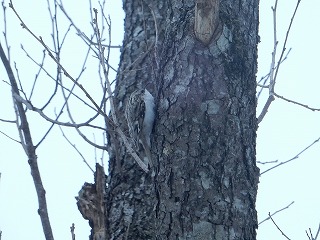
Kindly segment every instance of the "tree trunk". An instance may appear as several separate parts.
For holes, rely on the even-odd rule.
[[[125,20],[125,32],[115,94],[115,103],[121,127],[126,133],[127,127],[124,112],[128,98],[133,91],[139,88],[147,88],[156,99],[156,119],[151,141],[152,158],[155,165],[147,174],[140,169],[110,125],[108,130],[110,162],[106,202],[106,222],[107,239],[216,239],[256,239],[257,219],[255,205],[259,170],[255,163],[255,147],[257,123],[255,114],[256,102],[256,84],[258,29],[258,0],[237,1],[225,0],[220,3],[215,0],[182,1],[178,0],[165,1],[161,0],[140,1],[124,0]]]

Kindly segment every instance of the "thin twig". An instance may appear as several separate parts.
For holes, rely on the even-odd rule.
[[[27,57],[34,63],[38,66],[42,68],[42,69],[47,75],[51,79],[56,82],[59,86],[63,88],[67,91],[73,96],[75,97],[84,104],[88,107],[95,111],[96,111],[95,108],[88,104],[88,103],[73,92],[73,88],[71,89],[69,89],[65,87],[51,75],[50,74],[41,64],[36,62],[28,53],[23,47],[21,44],[22,51],[23,50],[25,52]],[[46,105],[42,107],[39,109],[44,109],[46,106]],[[79,79],[81,73],[80,73],[77,79]]]
[[[6,47],[7,51],[7,57],[10,65],[11,58],[10,57],[10,47],[8,43],[7,32],[7,23],[6,18],[7,20],[6,13],[6,7],[4,3],[4,0],[2,2],[3,15],[4,19],[4,29],[3,33]]]
[[[265,173],[271,170],[287,163],[299,158],[299,156],[303,153],[308,149],[318,142],[319,142],[320,138],[317,139],[312,143],[305,148],[297,154],[292,158],[286,161],[282,162],[281,162],[278,164],[264,171],[260,174],[260,176]]]
[[[99,145],[91,141],[81,132],[79,128],[75,128],[75,129],[80,136],[87,142],[94,147],[99,149],[106,150],[106,147],[104,146]],[[72,124],[76,124],[75,119],[74,121],[73,117],[71,113],[71,110],[69,106],[69,104],[67,100],[67,97],[64,90],[62,88],[62,93],[65,100],[65,102],[64,106],[66,106],[67,113],[69,117],[70,121],[71,119]],[[95,117],[98,116],[97,114]],[[105,129],[102,130],[105,131]]]
[[[95,34],[97,39],[99,52],[99,56],[100,64],[103,70],[104,75],[108,94],[110,97],[109,101],[110,105],[111,115],[113,123],[114,123],[116,132],[118,133],[121,139],[129,152],[134,159],[141,168],[143,170],[148,173],[148,167],[141,159],[133,149],[127,138],[120,127],[119,128],[119,124],[114,104],[110,82],[109,83],[107,72],[108,74],[108,72],[105,65],[104,49],[101,44],[101,40],[100,35],[99,28],[97,20],[97,9],[94,9],[95,16],[94,23],[96,27],[95,30]]]
[[[272,54],[272,58],[271,62],[269,78],[270,78],[269,89],[269,95],[267,101],[264,106],[258,118],[258,123],[260,123],[268,111],[269,108],[271,104],[275,99],[273,95],[275,83],[276,83],[276,79],[274,78],[275,64],[275,60],[278,43],[277,38],[277,29],[276,16],[277,6],[278,0],[275,1],[275,5],[276,6],[272,7],[273,15],[273,27],[274,47]]]
[[[309,240],[317,240],[318,237],[320,232],[320,224],[319,224],[317,232],[315,237],[314,238],[311,230],[311,228],[309,228],[309,232],[308,234],[307,229],[306,231],[307,237],[308,235]],[[310,237],[309,235],[310,232]]]
[[[315,240],[318,238],[320,231],[320,223],[316,234]]]
[[[279,160],[275,160],[273,161],[269,161],[265,162],[257,161],[257,163],[265,165],[263,164],[266,164],[277,163],[278,161]]]
[[[29,97],[28,99],[31,101],[32,96],[34,92],[38,78],[40,75],[43,69],[44,62],[46,57],[45,51],[43,51],[43,55],[41,63],[39,64],[39,68],[37,73],[35,74],[35,78],[33,82]]]
[[[101,154],[101,158],[100,156],[101,162],[101,166],[104,167],[104,157],[105,151],[102,151]],[[106,139],[107,139],[106,132],[103,132],[103,142],[104,146],[107,146]]]
[[[94,171],[86,160],[84,156],[82,154],[78,149],[75,144],[72,143],[65,134],[61,126],[59,126],[59,128],[63,136],[66,140],[76,151],[80,156],[85,164],[86,164],[89,169],[94,173]]]
[[[10,120],[0,119],[1,122],[12,123],[16,123],[16,121],[14,120]]]
[[[11,84],[15,110],[16,112],[18,128],[21,143],[28,157],[28,161],[31,171],[31,173],[37,194],[39,207],[38,211],[42,224],[44,234],[47,240],[53,240],[53,234],[49,218],[46,200],[45,191],[40,174],[37,161],[37,157],[34,144],[33,143],[30,130],[29,125],[25,111],[21,102],[17,101],[14,95],[19,96],[19,89],[11,67],[9,62],[3,50],[1,43],[0,44],[0,56],[1,58]]]
[[[73,222],[72,225],[70,228],[72,239],[73,240],[77,239],[75,237],[75,226]]]
[[[89,45],[98,45],[98,43],[93,42],[92,39],[91,39],[84,34],[80,29],[81,28],[78,28],[69,15],[66,11],[64,7],[63,8],[62,0],[59,5],[59,6],[61,10],[65,15],[68,19],[73,27],[76,29],[78,36],[80,36],[86,43],[87,41]],[[121,48],[121,45],[110,45],[102,44],[103,47],[110,48]],[[91,7],[90,9],[92,9]]]
[[[279,58],[278,62],[281,62],[283,58],[286,48],[287,43],[289,36],[290,31],[294,20],[298,9],[300,4],[301,0],[298,0],[293,14],[290,21],[286,34],[285,40],[283,46],[280,58]],[[274,78],[276,79],[280,68],[280,66],[278,63],[278,67],[276,69]]]
[[[18,81],[20,89],[19,88],[20,93],[24,96],[24,99],[27,99],[27,96],[23,88],[22,83],[20,77],[19,70],[16,64],[16,62],[14,62],[14,67],[16,72],[16,76],[18,77],[16,77]]]
[[[275,93],[274,94],[275,96],[285,101],[295,104],[310,110],[315,111],[320,111],[320,108],[313,108],[308,106],[308,105],[300,103],[296,101],[286,98]]]
[[[269,84],[266,85],[267,82],[270,77],[271,72],[270,71],[269,69],[269,73],[262,77],[260,79],[257,84],[257,86],[261,87],[262,89],[261,88],[257,95],[257,98],[259,98],[262,93],[263,90],[267,88],[269,88]],[[284,57],[280,63],[279,61],[276,67],[275,65],[275,68],[273,70],[278,67],[278,65],[282,64],[286,59],[287,61],[288,56],[292,49],[291,47],[287,52],[285,56]],[[262,84],[260,83],[263,82]]]
[[[288,238],[287,236],[279,227],[275,222],[269,212],[269,216],[272,221],[277,228],[286,239],[290,240],[289,236]]]
[[[270,72],[269,96],[266,103],[263,108],[258,118],[258,123],[260,123],[263,119],[268,111],[269,108],[271,104],[274,100],[274,96],[275,94],[274,90],[279,70],[284,57],[288,55],[287,54],[285,55],[287,42],[288,40],[290,31],[299,6],[301,0],[298,0],[294,11],[292,16],[287,30],[286,35],[282,48],[281,54],[278,61],[276,68],[274,68],[275,64],[275,59],[277,46],[278,44],[276,32],[277,23],[276,22],[276,13],[278,0],[275,0],[275,5],[276,6],[272,7],[273,12],[274,34],[274,50],[272,54],[272,58]]]
[[[266,221],[271,219],[271,217],[284,210],[289,208],[293,203],[294,205],[294,201],[293,200],[290,204],[283,208],[276,211],[272,214],[271,213],[271,216],[269,212],[269,217],[268,217],[257,224],[259,225]]]
[[[305,231],[307,235],[309,240],[314,240],[313,235],[310,228],[309,229],[309,234],[307,230]],[[310,232],[310,237],[309,235]]]
[[[5,133],[1,131],[0,132],[2,134],[13,141],[18,143],[21,144],[21,142],[11,137]]]
[[[47,116],[41,109],[34,107],[30,101],[26,100],[19,95],[15,93],[13,93],[13,96],[15,100],[24,104],[28,109],[38,113],[38,114],[46,120],[52,123],[59,125],[68,127],[79,128],[84,126],[91,127],[99,129],[104,130],[103,128],[93,125],[87,123],[91,121],[94,119],[90,119],[90,120],[83,123],[77,123],[79,124],[67,122],[63,122],[55,120]]]
[[[9,6],[13,11],[20,21],[21,23],[22,28],[26,29],[47,51],[49,55],[52,59],[61,69],[66,76],[67,77],[75,84],[78,86],[85,95],[95,107],[96,111],[100,113],[101,115],[106,116],[106,114],[102,111],[98,105],[91,96],[82,85],[77,82],[68,72],[60,63],[58,59],[52,54],[52,50],[46,45],[41,36],[39,37],[38,37],[29,29],[20,16],[16,11],[13,5],[12,0],[10,0]]]

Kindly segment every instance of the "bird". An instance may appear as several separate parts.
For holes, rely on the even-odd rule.
[[[153,129],[155,118],[155,105],[154,98],[151,94],[147,89],[138,89],[132,92],[126,105],[125,115],[127,122],[130,141],[134,149],[138,154],[141,159],[148,164],[151,169],[154,165],[153,163],[151,151],[151,134]]]

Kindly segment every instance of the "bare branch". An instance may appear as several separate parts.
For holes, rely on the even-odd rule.
[[[42,61],[41,63],[37,63],[29,54],[25,49],[21,43],[21,48],[25,53],[30,60],[36,64],[39,68],[38,72],[35,77],[32,88],[29,98],[25,97],[25,99],[27,99],[31,100],[32,95],[35,88],[36,82],[42,70],[43,71],[50,77],[50,78],[54,80],[55,84],[55,87],[51,95],[48,99],[46,103],[40,109],[42,110],[46,108],[50,103],[52,99],[53,99],[57,92],[58,84],[59,86],[59,81],[57,80],[43,67],[45,58],[46,58],[46,50],[43,50],[43,56]],[[59,69],[57,75],[59,76]]]
[[[4,29],[3,36],[4,34],[5,43],[7,51],[7,57],[10,65],[10,47],[8,43],[7,32],[7,24],[6,17],[7,19],[6,14],[6,6],[4,4],[4,0],[2,2],[3,15],[4,19],[3,18],[4,22]]]
[[[261,78],[257,83],[257,86],[261,87],[262,89],[261,88],[257,95],[257,98],[259,98],[262,92],[265,88],[269,88],[269,84],[266,85],[267,82],[270,77],[271,72],[270,71],[269,69],[269,73],[262,77]],[[291,47],[287,52],[285,56],[284,57],[281,62],[278,62],[277,66],[274,67],[274,69],[272,69],[274,72],[275,68],[276,68],[286,60],[287,60],[288,56],[292,49]],[[263,82],[262,84],[260,83]]]
[[[285,39],[282,48],[281,54],[278,61],[276,68],[275,65],[275,60],[277,45],[278,45],[276,29],[277,25],[276,20],[276,13],[278,0],[275,0],[275,5],[276,6],[272,7],[273,15],[274,37],[274,49],[272,53],[272,58],[269,76],[270,77],[269,92],[269,96],[266,103],[263,108],[258,118],[258,124],[262,121],[268,111],[269,108],[271,104],[274,100],[274,96],[275,94],[274,90],[279,70],[284,57],[288,55],[288,52],[285,56],[287,42],[288,40],[289,34],[295,17],[301,0],[298,0],[289,25],[287,30]]]
[[[14,100],[14,105],[16,110],[17,117],[20,121],[20,125],[18,129],[20,135],[21,143],[24,147],[25,150],[28,157],[28,161],[30,168],[38,198],[38,202],[39,206],[38,213],[40,216],[44,233],[47,240],[54,240],[53,235],[49,219],[46,200],[45,194],[45,190],[43,186],[41,177],[37,162],[37,157],[33,143],[29,126],[28,122],[23,106],[21,102],[15,100],[17,97],[13,96]],[[18,86],[9,62],[5,55],[1,43],[0,46],[0,56],[7,72],[10,82],[12,89],[13,95],[20,96]]]
[[[1,122],[12,123],[16,123],[16,121],[14,120],[10,120],[0,119]]]
[[[273,30],[274,42],[274,48],[272,53],[272,57],[269,75],[270,80],[269,89],[269,96],[258,118],[258,124],[260,123],[266,114],[271,104],[275,99],[273,95],[274,91],[274,87],[276,82],[276,78],[274,77],[275,63],[276,52],[278,44],[277,38],[277,34],[276,27],[277,27],[276,20],[277,19],[276,16],[277,5],[278,1],[277,0],[275,1],[275,5],[276,6],[272,7],[273,15],[273,26],[274,26]]]
[[[269,216],[272,221],[277,228],[286,239],[290,240],[289,236],[288,238],[287,236],[280,228],[275,222],[269,212]]]
[[[258,124],[262,121],[268,111],[269,108],[271,104],[275,99],[273,95],[269,95],[269,96],[266,103],[265,104],[257,120]]]
[[[43,70],[43,67],[46,56],[45,51],[43,51],[43,55],[41,63],[37,66],[39,66],[38,72],[35,75],[35,80],[34,78],[33,84],[31,89],[30,94],[28,99],[31,100],[33,94],[35,89],[38,78]],[[21,46],[22,48],[22,45]]]
[[[315,240],[317,240],[318,237],[320,232],[320,223],[316,234]]]
[[[309,228],[310,236],[309,235],[307,231],[306,230],[307,235],[310,240],[317,240],[318,237],[320,232],[320,223],[315,237],[313,237],[313,235],[311,231],[311,228]]]
[[[81,31],[73,21],[63,6],[61,0],[59,6],[61,10],[65,15],[68,19],[72,26],[76,29],[78,36],[82,38],[88,45],[93,45],[97,46],[99,44],[94,42],[93,43],[92,39],[85,35],[85,33]],[[110,45],[102,44],[103,47],[108,48],[121,48],[121,46],[119,45]]]
[[[95,34],[97,39],[99,52],[99,59],[101,67],[102,67],[107,89],[107,92],[110,98],[109,100],[110,104],[111,114],[112,120],[115,126],[115,130],[119,135],[121,139],[131,155],[140,167],[146,172],[149,172],[148,167],[141,159],[133,149],[127,138],[122,130],[119,126],[119,124],[113,100],[111,87],[110,83],[108,79],[108,71],[105,65],[104,56],[104,47],[102,47],[101,42],[99,27],[97,21],[97,13],[98,13],[97,9],[94,9],[95,16],[94,23],[96,27],[95,30]],[[110,49],[107,53],[109,54]]]
[[[285,51],[286,51],[286,47],[289,36],[290,31],[295,17],[300,4],[301,0],[297,0],[297,3],[293,14],[291,18],[290,23],[287,30],[285,39],[282,50],[281,55],[278,61],[279,62],[281,62],[283,58]],[[280,67],[279,63],[276,69],[274,78],[276,79],[280,68]]]
[[[61,126],[59,126],[59,128],[63,136],[69,144],[73,147],[83,160],[83,161],[92,172],[94,173],[94,171],[86,160],[84,156],[82,154],[78,149],[75,144],[72,143],[65,134]]]
[[[67,97],[63,87],[62,89],[62,93],[65,100],[64,106],[66,106],[67,112],[70,119],[72,123],[72,124],[76,125],[76,123],[72,116],[68,101],[69,96],[70,98],[70,93]],[[106,150],[106,148],[105,146],[101,146],[91,141],[81,132],[79,128],[75,128],[75,129],[82,138],[91,145],[99,149]],[[99,115],[97,114],[96,114],[93,119]],[[104,128],[103,130],[105,130]]]
[[[72,225],[70,228],[72,239],[73,240],[77,239],[75,237],[75,226],[73,222]]]
[[[290,204],[283,208],[276,211],[272,214],[271,213],[271,216],[269,212],[269,217],[268,217],[257,224],[259,225],[265,222],[266,221],[271,219],[271,217],[284,210],[289,208],[293,203],[294,205],[294,201],[293,200]]]
[[[271,170],[287,163],[299,158],[299,156],[303,153],[308,149],[318,142],[319,142],[320,138],[317,139],[312,143],[305,148],[292,158],[286,161],[282,162],[281,162],[278,164],[266,170],[261,173],[260,172],[260,176],[265,173]]]
[[[18,143],[23,144],[21,142],[11,137],[5,133],[1,131],[0,132],[2,134],[13,141],[17,142]]]
[[[89,120],[83,123],[75,124],[77,123],[62,122],[49,118],[46,114],[42,113],[44,112],[38,108],[34,107],[30,101],[26,100],[19,95],[20,94],[13,93],[13,98],[17,101],[24,104],[28,109],[38,113],[38,114],[46,120],[52,123],[63,126],[70,127],[78,128],[86,126],[89,127],[91,127],[103,130],[105,129],[101,127],[89,124],[93,119],[89,119]]]
[[[295,104],[310,110],[315,111],[320,111],[320,108],[314,108],[310,107],[307,105],[300,103],[296,101],[292,100],[289,99],[279,95],[275,93],[274,94],[275,96],[285,101]]]
[[[76,85],[77,85],[90,101],[95,107],[97,112],[99,112],[101,115],[106,116],[106,114],[102,111],[98,105],[91,96],[82,85],[78,83],[78,81],[73,78],[64,67],[60,64],[59,59],[58,59],[52,54],[52,50],[45,44],[41,36],[39,37],[35,36],[35,35],[27,26],[16,11],[12,3],[12,0],[10,0],[9,6],[14,12],[16,16],[17,16],[21,23],[21,26],[29,32],[41,45],[45,48],[49,55],[53,60],[61,69],[66,76],[67,77]]]
[[[310,227],[309,229],[309,233],[308,234],[307,229],[306,231],[307,237],[308,235],[309,240],[317,240],[318,237],[320,232],[320,223],[315,237],[314,238]],[[309,235],[310,232],[310,237]]]
[[[265,165],[263,164],[266,164],[277,163],[278,161],[279,160],[275,160],[273,161],[269,161],[265,162],[257,161],[257,163]]]
[[[62,85],[59,81],[57,81],[45,68],[44,69],[42,64],[36,62],[27,52],[23,47],[21,44],[21,46],[22,50],[26,53],[27,57],[38,66],[42,68],[42,69],[47,75],[51,79],[55,82],[61,87],[68,91],[71,95],[75,97],[84,104],[88,107],[95,111],[96,111],[96,109],[88,104],[88,103],[81,98],[73,92],[73,88],[70,90]],[[44,106],[39,109],[43,109],[47,106],[45,104]],[[80,77],[81,73],[80,73],[77,79]],[[74,86],[76,86],[75,84]]]

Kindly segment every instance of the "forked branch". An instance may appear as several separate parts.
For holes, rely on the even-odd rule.
[[[102,46],[101,41],[99,28],[97,20],[97,13],[98,13],[97,9],[94,9],[95,16],[94,23],[96,27],[95,28],[95,34],[97,39],[99,58],[100,64],[103,70],[104,75],[107,89],[107,92],[110,98],[109,100],[111,112],[111,117],[117,133],[120,137],[126,147],[131,155],[137,163],[141,168],[143,170],[148,173],[148,167],[141,159],[133,149],[126,136],[120,127],[120,126],[114,104],[112,95],[112,91],[110,82],[108,78],[108,71],[105,64],[105,58],[104,54],[105,48]],[[110,51],[110,49],[107,50]]]
[[[53,235],[49,219],[46,200],[45,194],[45,190],[43,186],[37,162],[37,157],[35,149],[36,149],[33,143],[30,130],[29,125],[25,111],[23,105],[21,101],[17,100],[17,96],[20,96],[18,86],[9,62],[0,43],[0,56],[9,78],[10,83],[12,90],[12,95],[15,109],[16,113],[18,128],[21,143],[28,157],[28,161],[31,171],[31,173],[37,194],[39,207],[38,212],[41,220],[44,233],[47,240],[54,240]]]
[[[263,119],[268,111],[269,108],[271,104],[275,99],[276,94],[275,93],[275,86],[278,74],[281,65],[286,55],[287,57],[286,51],[287,43],[289,36],[290,31],[295,17],[301,0],[298,0],[290,22],[287,30],[285,39],[283,44],[281,53],[278,61],[276,65],[276,52],[278,44],[277,35],[277,21],[276,23],[277,17],[277,8],[278,0],[275,0],[275,3],[273,8],[272,6],[273,16],[273,23],[274,35],[273,33],[274,39],[274,48],[272,54],[272,58],[271,62],[270,71],[268,75],[270,80],[269,85],[269,96],[258,118],[258,123],[260,123]],[[303,104],[299,104],[300,106],[304,106]],[[290,101],[294,103],[296,102]]]

